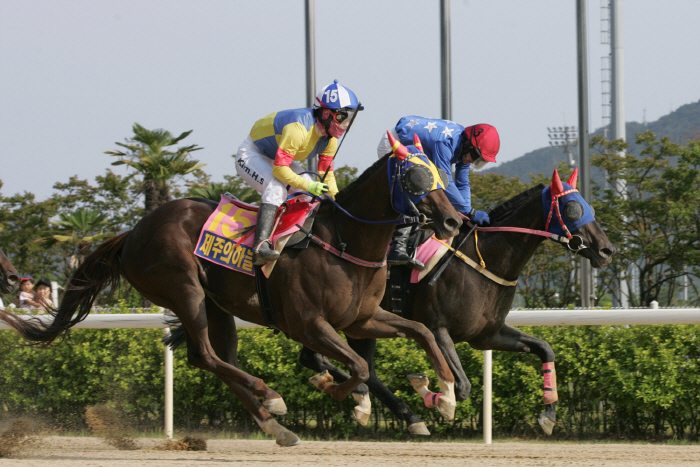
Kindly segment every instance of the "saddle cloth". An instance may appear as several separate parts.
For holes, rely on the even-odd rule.
[[[443,242],[439,241],[434,235],[418,246],[416,253],[416,258],[424,264],[425,264],[425,268],[421,270],[412,269],[410,283],[417,283],[425,277],[437,265],[440,260],[449,249],[445,244],[451,245],[452,241],[452,237]]]
[[[205,223],[202,229],[193,254],[199,257],[233,270],[254,276],[253,259],[253,247],[255,226],[257,221],[258,206],[249,204],[222,194],[218,206]],[[273,233],[271,240],[276,250],[281,252],[291,235],[300,229],[297,224],[303,225],[304,221],[317,205],[318,201],[311,203],[294,199],[285,203],[278,212],[277,225]],[[275,262],[265,264],[262,269],[267,278],[272,271]],[[279,212],[283,212],[281,219]]]

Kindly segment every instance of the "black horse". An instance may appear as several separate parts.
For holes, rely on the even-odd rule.
[[[435,270],[418,283],[410,285],[408,313],[411,318],[424,324],[430,329],[455,376],[457,399],[464,400],[469,396],[471,385],[461,365],[453,343],[466,342],[476,349],[534,353],[541,359],[545,373],[545,412],[540,415],[538,420],[546,434],[551,434],[556,420],[556,379],[554,375],[555,355],[549,344],[504,323],[515,297],[515,286],[502,285],[487,277],[458,258],[453,258],[433,287],[428,284]],[[513,284],[545,237],[523,232],[484,231],[478,236],[478,247],[490,273]],[[543,207],[543,184],[529,189],[498,206],[491,214],[492,226],[500,227],[504,226],[544,231],[549,213]],[[410,433],[428,435],[428,431],[421,419],[377,378],[374,369],[375,340],[359,340],[348,337],[349,345],[369,363],[371,375],[366,383],[370,391],[392,410],[397,417],[408,423]],[[567,245],[577,245],[576,252],[589,259],[593,267],[609,265],[616,250],[598,224],[593,220],[570,232],[571,240]],[[552,186],[548,188],[547,197],[557,183],[559,192],[566,194],[562,220],[568,224],[567,215],[574,216],[579,207],[593,219],[592,208],[581,198],[566,200],[567,196],[579,195],[567,192],[576,185],[575,174],[569,180],[570,185],[562,185],[556,172]],[[302,364],[316,371],[327,371],[341,382],[346,376],[322,357],[305,348],[299,357]],[[460,249],[461,253],[479,262],[473,234]],[[470,228],[465,222],[452,245],[458,245]],[[387,291],[380,306],[390,310],[390,295]],[[549,224],[553,225],[560,213],[552,211]]]
[[[17,289],[20,279],[19,273],[18,272],[6,256],[2,250],[0,250],[0,293],[12,293]]]

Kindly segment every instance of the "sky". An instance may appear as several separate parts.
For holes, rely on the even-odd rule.
[[[215,182],[236,171],[232,157],[256,120],[275,111],[306,106],[305,22],[304,0],[52,0],[0,0],[0,193],[5,196],[28,191],[41,200],[51,196],[54,182],[67,182],[72,175],[91,181],[109,168],[124,176],[129,169],[109,166],[115,158],[104,154],[131,135],[134,121],[150,129],[163,128],[174,134],[195,130],[182,144],[197,144],[205,149],[194,153]],[[452,120],[465,126],[489,122],[499,130],[502,147],[497,160],[502,163],[549,144],[547,126],[578,125],[575,0],[451,0]],[[336,79],[355,92],[365,106],[340,149],[335,166],[349,165],[365,170],[376,158],[376,146],[382,134],[405,115],[441,117],[439,0],[315,0],[317,90]],[[700,41],[700,2],[693,0],[624,0],[622,10],[626,121],[653,121],[683,105],[700,100],[698,45]],[[601,0],[587,0],[590,130],[602,127],[601,58],[609,54],[609,46],[601,44]]]

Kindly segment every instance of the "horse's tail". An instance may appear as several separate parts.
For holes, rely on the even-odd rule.
[[[24,338],[32,342],[41,343],[48,345],[63,333],[87,317],[97,296],[106,286],[111,285],[112,293],[120,282],[120,254],[129,231],[103,242],[94,252],[87,256],[82,264],[75,272],[71,278],[64,297],[58,308],[48,310],[53,319],[49,321],[36,317],[26,320],[6,311],[0,311],[0,319],[4,321]]]

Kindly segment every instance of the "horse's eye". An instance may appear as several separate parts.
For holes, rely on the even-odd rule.
[[[576,201],[569,201],[564,208],[564,217],[566,220],[571,222],[579,220],[582,217],[584,212],[583,207],[580,202]]]

